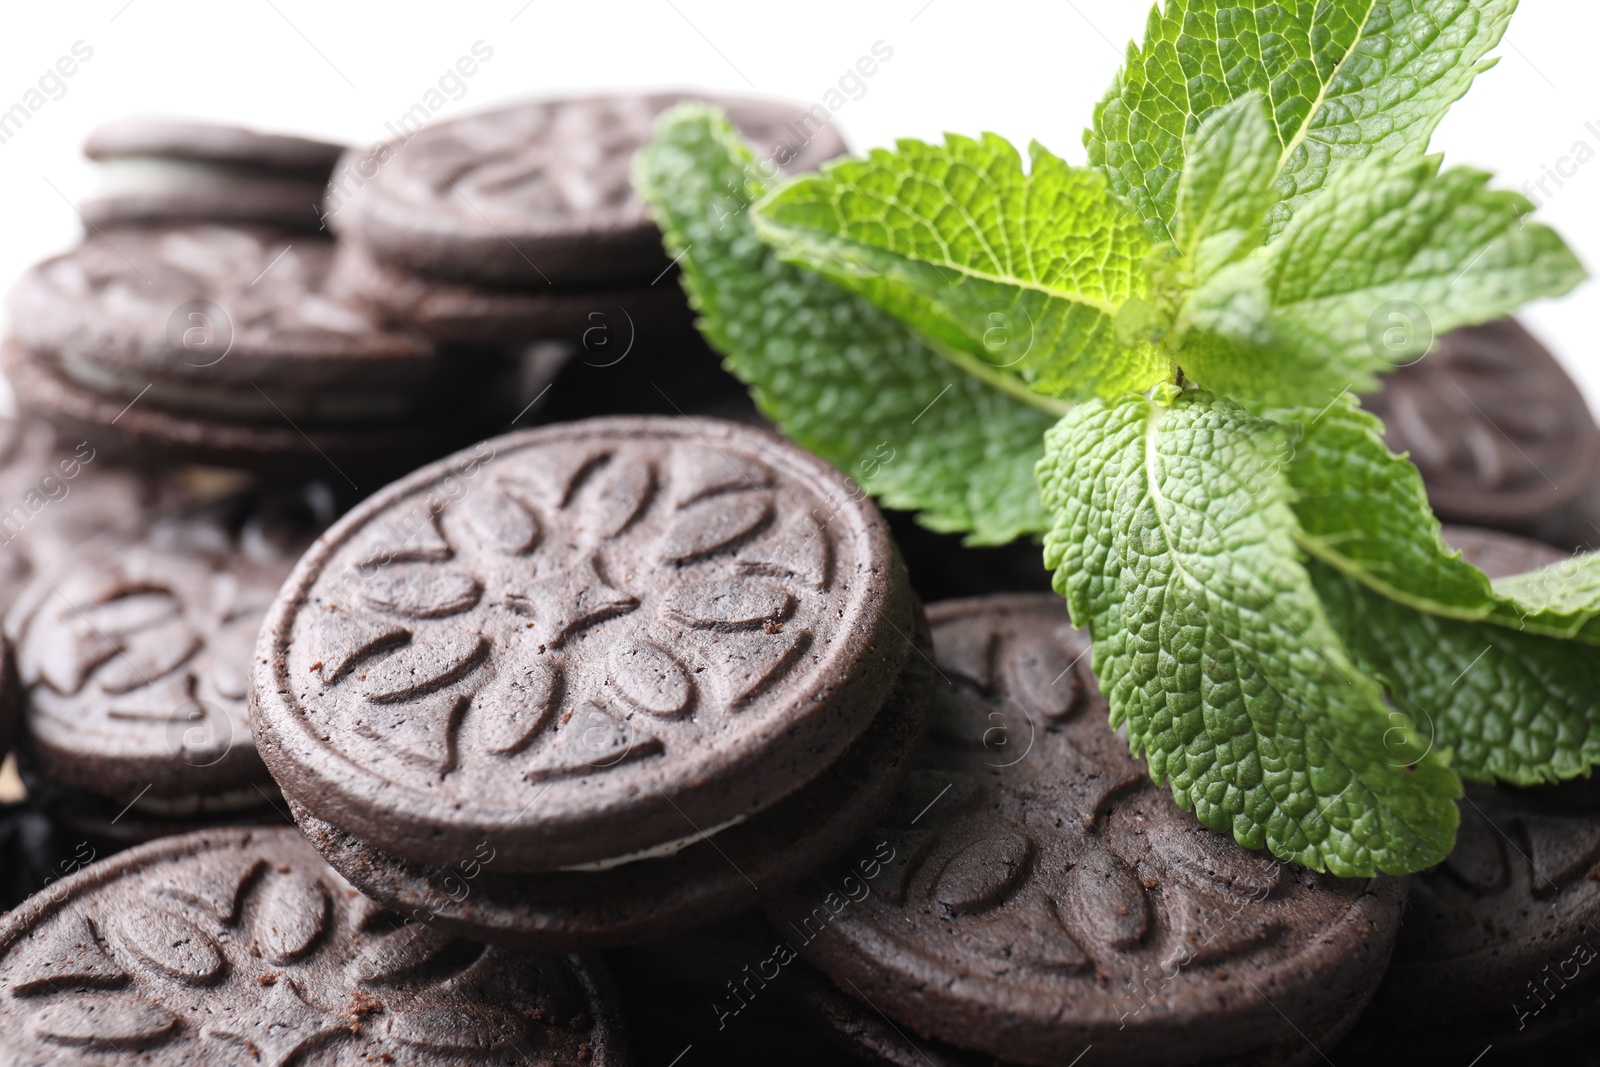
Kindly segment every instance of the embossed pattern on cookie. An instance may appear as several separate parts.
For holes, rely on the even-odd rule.
[[[626,855],[759,810],[820,774],[866,728],[910,652],[913,601],[875,511],[832,469],[777,439],[733,424],[670,419],[611,419],[559,426],[501,438],[411,476],[347,517],[304,559],[275,604],[258,647],[253,694],[264,755],[286,793],[307,810],[400,857],[453,863],[459,837],[492,838],[508,869],[543,870]]]
[[[1376,986],[1398,928],[1404,883],[1390,878],[1353,882],[1319,875],[1242,848],[1181,812],[1106,724],[1108,709],[1089,672],[1087,636],[1071,629],[1061,600],[1049,594],[947,601],[929,607],[941,674],[931,737],[882,827],[867,836],[893,852],[858,899],[799,888],[768,909],[783,936],[845,991],[899,1022],[907,1031],[1015,1063],[1068,1063],[1087,1046],[1143,1064],[1184,1064],[1249,1055],[1264,1063],[1298,1063],[1338,1037]],[[1293,1027],[1269,1003],[1263,992],[1295,1017]]]
[[[329,185],[342,210],[330,217],[337,231],[364,239],[382,260],[431,277],[559,284],[636,279],[646,283],[667,266],[658,232],[630,182],[634,153],[651,139],[655,118],[690,94],[662,93],[532,101],[429,126],[402,144],[348,153]],[[715,100],[767,160],[788,173],[814,168],[845,149],[834,127],[797,105],[732,98]]]
[[[460,941],[383,911],[349,887],[294,830],[208,831],[147,846],[92,866],[33,898],[0,924],[0,1054],[9,1062],[60,1062],[133,1057],[150,1064],[353,1062],[454,1065],[522,1062],[610,1064],[625,1063],[625,1051],[608,978],[594,958],[519,955]]]

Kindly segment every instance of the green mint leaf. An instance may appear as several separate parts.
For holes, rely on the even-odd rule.
[[[979,140],[950,135],[942,146],[902,139],[894,151],[874,150],[868,158],[832,162],[819,174],[802,176],[769,194],[755,209],[757,231],[790,261],[820,272],[916,329],[963,369],[1002,388],[1010,386],[1062,397],[1113,396],[1146,389],[1169,373],[1166,357],[1148,344],[1130,350],[1119,340],[1115,320],[1123,304],[1146,295],[1143,261],[1151,245],[1137,217],[1107,191],[1105,178],[1094,170],[1071,167],[1037,144],[1031,145],[1031,166],[1026,173],[1014,147],[989,133]]]
[[[1156,397],[1085,402],[1050,430],[1037,475],[1054,524],[1046,539],[1046,560],[1077,624],[1088,626],[1094,640],[1094,667],[1112,708],[1112,724],[1125,726],[1132,749],[1144,752],[1155,780],[1169,782],[1177,802],[1248,847],[1266,847],[1281,858],[1349,877],[1416,871],[1440,860],[1452,846],[1459,781],[1438,753],[1430,753],[1403,716],[1385,706],[1378,685],[1350,662],[1298,557],[1287,478],[1288,436],[1281,427],[1207,393],[1160,387]]]
[[[1184,167],[1184,140],[1211,111],[1252,92],[1264,94],[1270,107],[1279,157],[1275,181],[1283,196],[1273,215],[1276,233],[1338,169],[1364,157],[1422,151],[1447,109],[1490,64],[1482,58],[1500,41],[1516,0],[1323,0],[1293,4],[1253,0],[1225,4],[1218,0],[1168,0],[1150,13],[1142,46],[1130,44],[1125,65],[1097,109],[1085,138],[1090,164],[1104,168],[1115,192],[1131,201],[1157,241],[1171,241],[1179,177]]]
[[[1600,555],[1583,556],[1495,584],[1444,543],[1417,467],[1385,446],[1382,422],[1345,394],[1318,413],[1305,409],[1271,411],[1272,419],[1302,428],[1286,471],[1295,494],[1293,507],[1300,528],[1296,539],[1307,554],[1380,595],[1420,612],[1466,622],[1484,622],[1543,636],[1600,645]],[[1600,652],[1579,647],[1574,654],[1600,657]]]
[[[1285,470],[1295,494],[1293,506],[1299,529],[1297,540],[1308,555],[1360,581],[1389,598],[1439,614],[1449,613],[1468,620],[1484,619],[1494,611],[1495,598],[1488,578],[1444,543],[1417,467],[1389,451],[1384,442],[1382,422],[1345,393],[1320,411],[1306,409],[1273,411],[1269,416],[1283,424],[1298,423],[1301,432]]]
[[[663,117],[657,138],[637,160],[635,181],[665,232],[668,251],[679,258],[683,281],[703,332],[733,373],[749,384],[761,409],[799,443],[841,467],[888,506],[919,511],[922,523],[942,531],[969,531],[972,544],[1004,543],[1047,525],[1031,472],[1053,417],[954,370],[893,318],[815,274],[785,264],[756,236],[745,209],[765,189],[761,171],[747,146],[716,109],[686,104]]]
[[[1209,279],[1219,269],[1265,243],[1267,221],[1279,198],[1275,183],[1280,150],[1263,95],[1251,92],[1219,108],[1203,119],[1188,143],[1186,166],[1178,181],[1173,229],[1177,249],[1189,259],[1195,280]]]
[[[1259,270],[1270,308],[1266,320],[1245,327],[1218,321],[1212,305],[1236,300],[1228,287],[1213,287],[1191,299],[1189,315],[1209,328],[1234,330],[1218,336],[1224,344],[1197,344],[1177,357],[1192,380],[1251,406],[1321,405],[1343,390],[1372,391],[1379,373],[1426,353],[1434,336],[1454,328],[1497,318],[1533,298],[1564,294],[1586,276],[1581,265],[1554,230],[1524,221],[1533,206],[1518,193],[1488,189],[1486,173],[1462,167],[1440,173],[1438,156],[1397,161],[1373,160],[1344,169],[1298,216],[1290,228],[1239,266],[1239,271]],[[1410,328],[1397,332],[1387,328],[1395,314]]]
[[[1443,543],[1417,468],[1384,446],[1381,422],[1344,396],[1321,412],[1278,412],[1274,418],[1298,421],[1303,430],[1287,468],[1300,530],[1296,538],[1313,560],[1309,570],[1347,649],[1362,669],[1382,681],[1392,702],[1438,745],[1453,750],[1455,767],[1466,777],[1527,785],[1585,774],[1600,758],[1600,710],[1593,698],[1600,689],[1600,650],[1567,636],[1599,638],[1596,556],[1566,562],[1495,585]]]
[[[1530,573],[1503,578],[1492,582],[1496,595],[1512,603],[1518,627],[1561,636],[1570,636],[1592,644],[1600,644],[1600,553],[1589,553],[1556,563]]]
[[[1383,683],[1393,704],[1418,724],[1418,728],[1452,750],[1454,767],[1467,779],[1531,785],[1587,775],[1600,760],[1600,711],[1594,696],[1600,689],[1600,657],[1592,646],[1514,630],[1489,622],[1467,622],[1419,611],[1382,595],[1355,579],[1314,560],[1308,567],[1338,631],[1358,663]]]

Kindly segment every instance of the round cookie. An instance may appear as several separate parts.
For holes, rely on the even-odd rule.
[[[1368,1061],[1413,1063],[1433,1057],[1458,1057],[1466,1063],[1490,1045],[1500,1054],[1562,1036],[1600,1020],[1600,940],[1595,933],[1600,916],[1600,793],[1592,779],[1534,788],[1467,785],[1456,847],[1442,864],[1414,877],[1407,912],[1390,969],[1367,1014],[1343,1047]]]
[[[500,387],[516,365],[504,353],[442,351],[419,334],[382,328],[370,315],[328,296],[324,287],[334,256],[333,242],[266,229],[207,225],[122,229],[88,237],[72,251],[34,266],[12,291],[10,305],[14,345],[7,359],[20,397],[71,434],[93,433],[112,444],[159,449],[184,459],[270,466],[410,459],[435,454],[497,424],[496,411],[511,404]]]
[[[36,570],[48,567],[85,540],[100,534],[134,531],[145,521],[147,511],[171,493],[171,488],[149,472],[116,464],[114,455],[86,440],[62,436],[42,419],[16,419],[0,416],[0,512],[0,613],[8,608]]]
[[[34,897],[0,923],[0,1057],[9,1062],[128,1060],[152,1064],[385,1063],[434,1067],[552,1062],[608,1067],[628,1062],[624,1028],[609,977],[597,957],[520,955],[456,940],[383,911],[342,882],[293,829],[207,832],[154,843],[91,866]]]
[[[1363,398],[1363,405],[1384,419],[1390,449],[1407,452],[1422,473],[1434,512],[1445,521],[1523,531],[1549,524],[1555,514],[1573,506],[1600,474],[1600,433],[1579,389],[1549,352],[1514,319],[1506,319],[1447,333],[1430,355],[1387,376],[1382,392]],[[1599,536],[1592,531],[1579,531],[1582,541]]]
[[[662,93],[532,101],[430,125],[402,143],[348,152],[329,183],[328,220],[337,233],[362,238],[381,261],[422,276],[548,285],[649,281],[668,267],[659,232],[631,184],[633,154],[652,137],[656,116],[693,94]],[[763,160],[788,173],[813,168],[846,149],[831,125],[795,104],[743,99],[712,99],[760,150]]]
[[[615,418],[562,424],[496,438],[403,478],[344,517],[302,559],[268,615],[256,653],[251,707],[262,753],[287,797],[374,847],[425,862],[455,863],[462,843],[490,839],[507,870],[532,871],[606,861],[695,837],[693,831],[752,815],[822,774],[871,723],[910,656],[915,603],[877,511],[838,471],[781,439],[737,424],[678,418]]]
[[[1107,724],[1108,709],[1087,668],[1088,638],[1071,629],[1063,603],[1055,596],[1017,595],[946,602],[930,607],[939,670],[932,733],[889,815],[857,847],[876,846],[878,863],[833,871],[779,898],[767,911],[791,948],[862,1005],[862,1015],[881,1013],[914,1046],[924,1037],[1009,1063],[1068,1064],[1090,1046],[1101,1059],[1150,1065],[1314,1063],[1354,1021],[1380,979],[1398,930],[1405,883],[1398,878],[1341,881],[1241,848],[1180,810]]]
[[[1591,980],[1599,970],[1600,858],[1600,783],[1590,779],[1534,788],[1468,784],[1456,846],[1444,863],[1413,877],[1409,906],[1388,976],[1346,1048],[1369,1059],[1414,1063],[1421,1057],[1459,1055],[1465,1063],[1492,1043],[1498,1054],[1560,1035],[1600,1020],[1600,984]],[[1488,530],[1446,526],[1445,539],[1491,578],[1528,572],[1569,557],[1536,541]]]
[[[26,698],[19,757],[34,792],[81,832],[126,843],[237,815],[255,821],[273,818],[278,793],[252,745],[246,706],[250,661],[260,620],[300,552],[331,515],[317,515],[297,500],[240,499],[200,512],[155,520],[143,537],[97,539],[30,583],[5,619]]]
[[[487,839],[461,851],[453,864],[421,864],[390,856],[294,806],[296,821],[332,866],[368,895],[406,916],[429,916],[441,927],[484,942],[530,951],[563,951],[637,944],[670,935],[747,909],[824,867],[850,848],[891,803],[926,727],[932,662],[919,655],[907,663],[891,696],[864,735],[819,778],[758,814],[668,855],[587,869],[526,873],[500,871],[498,856]],[[924,636],[918,643],[926,656],[932,652]]]
[[[79,208],[92,228],[132,222],[163,222],[206,219],[239,223],[256,223],[303,230],[321,229],[320,205],[329,176],[345,146],[303,138],[195,121],[136,117],[111,121],[90,132],[83,153],[97,164],[98,189]]]

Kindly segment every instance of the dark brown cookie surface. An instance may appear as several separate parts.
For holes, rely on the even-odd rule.
[[[1542,542],[1485,528],[1447,525],[1442,528],[1442,536],[1450,547],[1460,550],[1465,559],[1493,579],[1526,573],[1569,559],[1569,554]]]
[[[156,504],[168,488],[146,471],[116,465],[116,457],[88,441],[59,434],[44,420],[0,418],[0,498],[5,501],[0,512],[0,612],[6,611],[36,570],[50,566],[80,543],[98,534],[133,531],[144,524],[146,509]]]
[[[274,790],[253,748],[247,715],[248,674],[255,639],[266,609],[319,523],[309,509],[253,507],[240,501],[237,507],[156,520],[141,538],[99,539],[36,577],[23,592],[6,619],[25,696],[24,754],[30,772],[53,783],[148,812],[193,817],[207,806],[214,812],[265,806]]]
[[[313,423],[349,423],[397,418],[415,410],[462,374],[460,361],[450,361],[419,335],[385,330],[359,309],[327,297],[323,287],[334,256],[333,242],[265,229],[204,224],[180,226],[126,228],[91,236],[69,252],[36,265],[18,284],[10,299],[14,335],[26,348],[51,353],[65,376],[88,388],[129,401],[149,387],[145,400],[166,409],[198,411],[248,421],[281,420],[280,411]]]
[[[52,357],[7,346],[0,348],[0,359],[24,409],[49,422],[64,439],[89,442],[92,447],[121,460],[208,464],[245,469],[289,477],[338,477],[358,492],[477,439],[515,415],[507,400],[517,396],[518,363],[489,360],[478,363],[486,395],[474,401],[431,405],[414,416],[387,424],[364,424],[350,427],[303,425],[287,417],[257,422],[199,412],[167,411],[146,402],[150,395],[132,401],[92,390],[62,376]]]
[[[932,735],[882,828],[872,832],[892,850],[879,869],[854,872],[853,889],[817,882],[783,896],[768,912],[796,949],[846,991],[892,1019],[913,1038],[924,1036],[1017,1063],[1067,1063],[1093,1044],[1095,1054],[1146,1064],[1190,1064],[1233,1057],[1266,1064],[1314,1060],[1350,1024],[1378,982],[1398,927],[1404,884],[1397,880],[1347,881],[1321,876],[1239,847],[1180,810],[1106,725],[1107,707],[1087,670],[1088,640],[1071,628],[1058,597],[1016,596],[945,602],[930,610],[939,667],[950,684],[937,686]]]
[[[454,863],[460,840],[492,840],[507,870],[544,870],[611,859],[685,840],[759,811],[819,776],[867,728],[911,654],[914,601],[877,511],[836,470],[773,436],[731,423],[677,418],[617,418],[564,424],[497,438],[411,475],[347,515],[303,559],[270,612],[257,653],[251,700],[258,745],[288,798],[375,848],[421,862]]]
[[[689,93],[538,100],[429,126],[401,145],[349,152],[330,181],[329,218],[336,231],[360,236],[385,261],[423,275],[545,284],[636,279],[647,282],[667,266],[658,231],[631,185],[632,155],[650,139],[655,118]],[[845,149],[837,133],[798,105],[754,100],[717,100],[765,158],[786,172],[812,168]]]
[[[1422,472],[1433,509],[1444,521],[1527,530],[1578,500],[1600,473],[1600,433],[1579,389],[1548,351],[1515,320],[1507,319],[1448,333],[1429,356],[1386,377],[1383,391],[1363,399],[1363,404],[1385,420],[1387,444],[1396,451],[1405,451]]]
[[[1504,1052],[1590,1024],[1600,1015],[1600,935],[1600,796],[1592,780],[1535,788],[1469,786],[1462,804],[1462,821],[1455,848],[1443,864],[1415,877],[1405,921],[1388,976],[1350,1043],[1351,1048],[1401,1058],[1427,1053],[1472,1056],[1491,1044]]]
[[[596,958],[517,955],[458,941],[380,910],[344,883],[294,830],[198,833],[137,849],[92,866],[41,893],[0,923],[0,1054],[9,1062],[35,1063],[136,1058],[154,1064],[396,1063],[413,1065],[626,1063],[625,1040],[609,978]]]
[[[924,635],[918,637],[923,653],[909,658],[894,690],[865,733],[819,778],[743,822],[706,834],[673,854],[576,869],[532,874],[502,871],[492,838],[476,843],[449,866],[400,861],[297,809],[295,818],[326,859],[364,892],[405,915],[431,915],[440,926],[488,943],[535,951],[582,950],[640,943],[746,910],[824,867],[853,845],[891,803],[926,728],[932,679],[931,646]]]

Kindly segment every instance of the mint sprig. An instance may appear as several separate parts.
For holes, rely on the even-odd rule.
[[[670,254],[680,259],[683,282],[707,340],[725,356],[728,368],[749,385],[761,410],[802,445],[830,460],[891,507],[918,511],[923,522],[936,530],[967,532],[970,544],[1000,544],[1047,527],[1031,468],[1042,454],[1042,436],[1056,416],[953,367],[897,320],[813,273],[787,265],[755,233],[746,209],[767,189],[749,148],[717,109],[691,103],[665,116],[656,141],[637,159],[635,181],[662,225]]]
[[[1348,659],[1296,550],[1289,481],[1281,468],[1288,436],[1282,427],[1208,393],[1165,386],[1152,399],[1139,396],[1083,404],[1049,432],[1039,478],[1047,507],[1057,520],[1045,540],[1045,554],[1075,621],[1087,624],[1095,637],[1093,665],[1111,706],[1112,725],[1125,725],[1131,748],[1146,755],[1154,779],[1169,782],[1179,803],[1248,846],[1341,875],[1422,868],[1447,855],[1456,825],[1457,778],[1404,717],[1385,708],[1380,688]]]
[[[1114,191],[1128,200],[1158,240],[1171,240],[1178,181],[1186,166],[1186,141],[1200,119],[1247,94],[1261,94],[1270,105],[1276,164],[1272,183],[1282,195],[1271,224],[1275,234],[1343,167],[1367,157],[1421,152],[1448,108],[1468,90],[1475,76],[1494,64],[1482,58],[1500,42],[1517,0],[1318,0],[1314,3],[1223,3],[1219,0],[1169,0],[1151,11],[1143,44],[1129,47],[1125,65],[1094,112],[1093,126],[1084,135],[1090,163],[1106,171]]]
[[[839,160],[821,173],[790,182],[763,201],[756,215],[757,231],[787,259],[822,273],[911,325],[969,372],[1002,388],[1025,384],[1022,400],[1038,403],[1037,393],[1063,397],[1081,396],[1086,388],[1107,397],[1146,387],[1167,372],[1166,362],[1154,348],[1121,343],[1114,324],[1120,308],[1149,290],[1142,263],[1152,244],[1135,216],[1110,193],[1104,175],[1068,165],[1035,142],[1026,173],[1013,146],[991,133],[980,140],[951,135],[942,146],[902,139],[894,152],[876,150],[863,160]]]
[[[866,472],[866,488],[934,525],[986,543],[1047,529],[1046,556],[1073,617],[1095,638],[1095,668],[1117,723],[1180,802],[1245,844],[1340,875],[1415,871],[1445,856],[1454,836],[1459,777],[1529,783],[1585,775],[1600,759],[1600,556],[1493,583],[1444,545],[1415,467],[1383,446],[1381,424],[1354,402],[1389,368],[1423,354],[1435,335],[1572,289],[1584,271],[1556,233],[1529,221],[1530,203],[1425,153],[1433,127],[1488,62],[1514,7],[1512,0],[1404,0],[1400,3],[1167,0],[1094,116],[1087,168],[1070,165],[1035,143],[1027,160],[997,136],[900,143],[767,189],[727,125],[700,108],[671,114],[638,169],[707,334],[771,416],[802,443],[854,471],[874,440],[891,441],[900,462]],[[1397,307],[1418,329],[1396,341],[1387,327]],[[1042,505],[1024,479],[1036,461]]]

